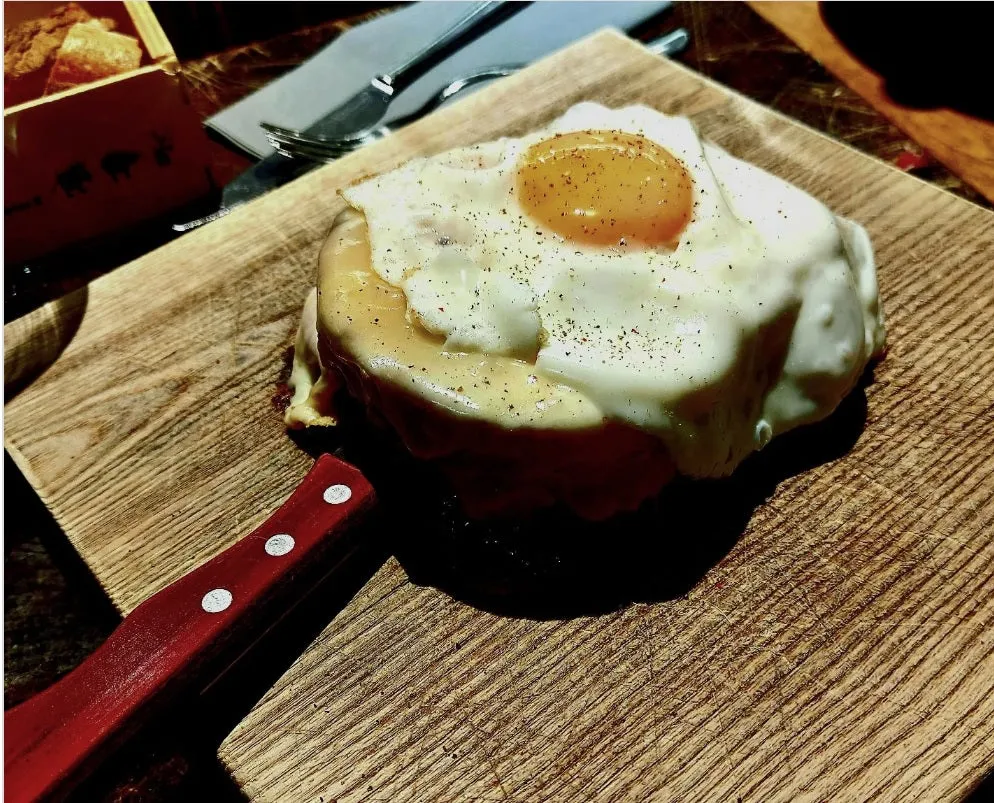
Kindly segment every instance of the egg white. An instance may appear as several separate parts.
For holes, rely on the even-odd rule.
[[[884,333],[870,243],[862,227],[838,218],[820,202],[786,182],[703,142],[691,122],[639,106],[614,110],[584,102],[544,129],[522,138],[495,141],[423,159],[345,190],[342,195],[367,218],[373,271],[406,294],[410,319],[444,338],[444,350],[533,359],[537,375],[576,389],[595,403],[601,414],[653,432],[665,440],[681,472],[699,477],[728,474],[746,455],[783,431],[828,415],[854,384],[869,359],[883,346]],[[532,220],[515,197],[515,177],[522,154],[532,144],[558,132],[612,129],[642,135],[671,151],[683,164],[694,182],[693,214],[675,250],[621,242],[608,248],[572,242]]]

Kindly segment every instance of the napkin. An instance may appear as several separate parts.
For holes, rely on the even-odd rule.
[[[366,85],[372,76],[402,63],[465,14],[472,3],[426,1],[407,6],[348,30],[298,68],[208,119],[206,125],[249,153],[263,158],[273,152],[259,123],[264,121],[303,130]],[[535,2],[469,44],[422,77],[393,101],[386,121],[414,110],[443,86],[459,76],[492,65],[531,62],[601,28],[609,26],[627,31],[670,7],[671,1],[655,2]]]

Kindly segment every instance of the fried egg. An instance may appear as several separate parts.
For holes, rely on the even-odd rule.
[[[863,227],[841,218],[800,189],[703,141],[692,122],[637,105],[615,110],[583,102],[537,133],[470,146],[419,160],[341,191],[351,210],[339,220],[322,254],[314,322],[301,329],[326,337],[324,362],[344,360],[384,386],[396,388],[456,421],[483,421],[500,430],[593,431],[610,422],[652,436],[681,473],[697,477],[723,476],[781,432],[826,417],[854,385],[867,363],[883,347],[884,331],[871,246]],[[289,424],[311,423],[326,414],[314,409],[315,360],[301,359]]]

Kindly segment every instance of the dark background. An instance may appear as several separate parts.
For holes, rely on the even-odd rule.
[[[187,61],[232,48],[271,38],[306,27],[319,25],[328,21],[367,13],[391,5],[387,3],[362,2],[267,2],[150,2],[180,61]]]

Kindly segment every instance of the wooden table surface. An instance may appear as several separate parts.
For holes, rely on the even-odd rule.
[[[863,99],[832,76],[744,5],[681,4],[662,24],[641,32],[643,38],[653,37],[679,22],[691,29],[694,47],[681,59],[696,70],[881,159],[911,165],[924,178],[981,204],[983,198],[949,170],[920,158],[921,149]],[[85,655],[113,625],[114,617],[97,591],[78,572],[71,555],[60,554],[60,536],[8,463],[5,484],[8,494],[6,550],[5,705],[14,704],[55,679]],[[237,794],[209,756],[188,741],[178,748],[176,730],[145,736],[85,792],[89,800],[173,800],[210,787],[215,798],[237,798]],[[343,26],[338,20],[188,64],[186,68],[195,104],[206,115],[259,86],[333,38]],[[245,162],[219,146],[217,165],[233,174]],[[84,278],[113,266],[113,254],[94,260]],[[50,294],[81,280],[77,277],[63,277],[63,285],[43,289]],[[14,508],[15,493],[28,500]]]
[[[752,8],[787,35],[807,53],[814,57],[847,86],[913,139],[935,159],[943,164],[988,201],[994,201],[994,123],[977,115],[991,113],[991,103],[967,104],[976,114],[942,106],[923,105],[911,106],[896,102],[886,79],[872,71],[856,58],[844,41],[849,29],[837,32],[831,28],[817,2],[749,2]],[[942,48],[955,46],[954,42],[935,35],[927,39],[927,29],[924,24],[919,27],[923,42],[937,42],[938,53],[920,53],[922,60],[943,58]],[[829,12],[828,19],[841,14],[841,22],[848,23],[850,15],[857,26],[861,21],[847,7],[835,5]],[[951,74],[936,77],[937,82],[969,79]],[[904,37],[908,31],[891,29],[893,36]],[[967,14],[962,22],[966,26],[975,20]],[[963,14],[962,6],[953,13]]]

